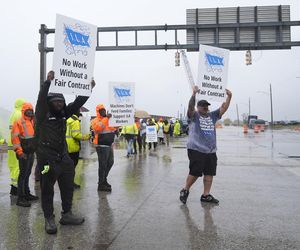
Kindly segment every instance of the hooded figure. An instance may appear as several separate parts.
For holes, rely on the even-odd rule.
[[[24,103],[22,106],[22,117],[15,122],[12,127],[11,136],[11,140],[13,144],[13,147],[19,161],[19,166],[18,189],[18,199],[16,204],[19,206],[28,207],[31,205],[29,201],[37,200],[39,198],[30,193],[29,184],[29,179],[31,172],[32,167],[34,160],[35,145],[34,134],[34,117],[33,106],[29,103]]]
[[[36,108],[36,122],[37,152],[38,166],[44,166],[45,162],[49,166],[44,168],[41,178],[41,186],[42,204],[45,220],[45,231],[50,234],[55,234],[57,230],[54,218],[54,209],[53,205],[54,187],[55,182],[58,181],[62,202],[62,216],[60,220],[61,224],[66,225],[70,224],[75,225],[81,224],[85,221],[83,217],[73,215],[72,210],[72,201],[74,188],[73,184],[75,172],[73,162],[69,156],[66,140],[66,120],[82,107],[89,97],[79,95],[71,105],[66,106],[65,99],[62,94],[50,93],[48,94],[51,82],[54,80],[54,72],[50,71],[47,76],[47,79],[42,86],[39,93]],[[91,81],[92,89],[95,85],[95,81]]]
[[[11,132],[12,126],[17,120],[21,118],[22,114],[21,110],[22,106],[26,99],[20,98],[15,101],[14,110],[11,115],[9,119],[9,128],[8,141],[8,166],[10,173],[11,183],[11,187],[10,194],[13,195],[17,195],[17,187],[19,172],[19,165],[18,160],[16,156],[16,154],[12,147],[11,136]]]
[[[174,125],[174,135],[176,136],[180,136],[181,132],[181,126],[179,121],[177,119]]]
[[[112,189],[110,184],[107,182],[107,178],[110,171],[114,163],[114,157],[112,145],[113,144],[116,130],[114,127],[109,127],[109,118],[112,116],[109,114],[107,114],[106,110],[103,104],[99,104],[96,108],[96,113],[97,117],[92,120],[91,125],[95,135],[94,140],[94,144],[95,144],[98,157],[99,168],[98,169],[98,191],[102,191],[111,192]]]

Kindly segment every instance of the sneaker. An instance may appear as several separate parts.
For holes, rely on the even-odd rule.
[[[60,224],[65,225],[79,225],[83,223],[85,219],[82,217],[74,215],[71,211],[70,211],[66,213],[62,213],[62,216],[59,222]]]
[[[73,185],[74,189],[80,189],[80,185],[79,185],[75,183]]]
[[[56,234],[57,232],[57,227],[55,222],[54,215],[50,216],[49,218],[45,218],[45,231],[49,234]]]
[[[202,202],[206,202],[210,203],[219,204],[219,200],[218,200],[215,198],[210,194],[206,196],[202,195],[201,196],[200,201]]]
[[[100,191],[111,192],[112,190],[111,186],[106,185],[104,182],[103,184],[99,184],[98,187],[98,191]]]
[[[180,201],[184,204],[186,204],[187,199],[189,195],[189,191],[184,189],[183,188],[180,192]]]
[[[17,196],[17,187],[16,187],[12,185],[11,186],[10,195],[15,196]]]
[[[29,194],[25,196],[25,199],[28,201],[35,201],[39,199],[39,197],[31,194],[29,192]]]
[[[31,205],[31,203],[23,197],[21,198],[18,197],[16,204],[16,205],[24,207],[30,207]]]

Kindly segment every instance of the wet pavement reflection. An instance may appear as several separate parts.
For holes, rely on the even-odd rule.
[[[235,128],[218,129],[218,171],[212,189],[213,193],[220,201],[220,205],[201,204],[202,180],[198,181],[193,187],[186,205],[182,205],[178,198],[180,190],[183,186],[188,170],[188,162],[186,150],[186,137],[174,138],[169,147],[160,144],[156,150],[147,150],[128,159],[126,155],[125,144],[122,140],[115,145],[115,162],[108,179],[112,187],[112,193],[97,192],[98,165],[97,156],[93,149],[89,159],[80,160],[76,170],[75,180],[82,188],[74,190],[73,211],[85,216],[85,223],[80,226],[58,226],[58,235],[47,235],[44,231],[44,220],[39,200],[29,208],[16,207],[16,198],[9,195],[9,178],[6,153],[0,153],[0,249],[176,249],[300,249],[300,198],[299,194],[300,186],[299,176],[300,160],[289,158],[290,155],[300,155],[300,133],[293,133],[289,131],[273,132],[273,139],[270,131],[258,135],[252,134],[245,135]],[[56,184],[54,201],[55,217],[58,222],[61,210],[59,189]],[[33,173],[30,180],[33,192],[40,196],[39,182],[35,183]]]

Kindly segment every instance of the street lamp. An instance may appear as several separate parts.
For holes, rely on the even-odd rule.
[[[272,93],[272,87],[270,83],[270,88],[269,93],[264,91],[257,91],[257,93],[262,93],[270,96],[270,100],[271,114],[271,129],[273,129],[273,122],[274,124],[273,119],[273,108]]]

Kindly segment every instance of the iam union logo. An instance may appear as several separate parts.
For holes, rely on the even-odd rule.
[[[90,29],[86,26],[76,23],[76,24],[72,26],[68,26],[64,25],[64,33],[65,37],[64,42],[66,48],[65,52],[69,55],[73,55],[82,54],[83,56],[87,56],[88,54],[88,48],[90,48]]]
[[[212,52],[205,52],[205,64],[208,72],[216,72],[216,71],[220,73],[223,71],[224,63],[224,56],[218,51],[214,51]]]
[[[121,103],[130,101],[131,97],[131,92],[130,88],[122,87],[116,87],[112,88],[114,89],[114,96],[118,103]]]

